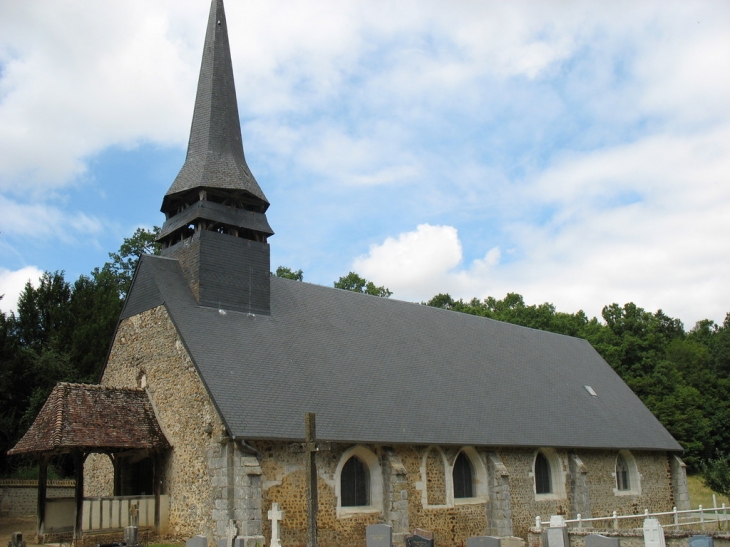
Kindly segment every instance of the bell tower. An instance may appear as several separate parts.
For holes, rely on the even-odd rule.
[[[270,255],[268,237],[273,235],[265,214],[269,203],[246,163],[242,143],[226,20],[222,0],[212,0],[207,28],[187,155],[183,166],[163,200],[161,209],[166,219],[157,240],[163,245],[162,256],[178,259],[192,291],[200,305],[266,315],[270,314],[269,295]]]

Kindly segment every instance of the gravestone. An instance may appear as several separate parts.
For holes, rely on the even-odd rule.
[[[487,536],[476,536],[467,539],[466,547],[501,547],[501,539],[497,537]]]
[[[238,530],[234,520],[230,519],[228,524],[225,530],[226,532],[226,539],[219,540],[216,547],[234,547],[235,541],[238,534]]]
[[[500,541],[501,547],[525,547],[526,543],[524,539],[522,538],[511,536],[506,537],[500,537]]]
[[[271,540],[270,547],[281,547],[280,534],[280,522],[284,517],[284,512],[280,510],[280,505],[276,502],[272,504],[272,508],[268,512],[268,518],[271,522]]]
[[[124,542],[129,546],[135,546],[139,545],[139,528],[136,526],[129,526],[124,529]]]
[[[392,526],[384,524],[374,524],[366,527],[366,547],[392,547]]]
[[[8,547],[26,547],[26,543],[23,540],[23,536],[22,532],[14,532],[11,536],[11,540],[8,544]]]
[[[689,541],[689,547],[714,547],[714,542],[712,537],[705,535],[693,535],[695,536],[690,536]]]
[[[619,538],[613,537],[609,537],[597,534],[591,534],[586,536],[585,543],[585,547],[620,547],[620,543]]]
[[[208,540],[206,536],[198,535],[191,538],[186,541],[185,547],[208,547]]]
[[[415,529],[412,535],[405,538],[406,547],[434,547],[434,536],[433,532],[428,531],[420,529]]]
[[[644,520],[643,531],[644,535],[645,547],[665,547],[665,542],[664,531],[657,518],[647,518]]]
[[[567,527],[562,517],[559,518],[551,517],[551,527],[546,529],[544,533],[544,544],[548,547],[569,547],[569,541]]]

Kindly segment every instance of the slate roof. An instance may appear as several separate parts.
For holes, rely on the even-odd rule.
[[[162,209],[164,213],[169,197],[200,187],[243,191],[257,197],[268,207],[268,202],[246,163],[243,150],[225,13],[222,0],[213,0],[211,4],[188,148],[185,163],[164,198]]]
[[[77,449],[92,452],[112,452],[133,449],[164,450],[170,446],[160,428],[146,392],[140,389],[123,389],[81,384],[59,383],[53,390],[31,427],[16,445],[8,454],[36,453],[62,453]]]
[[[304,435],[304,413],[317,412],[317,438],[331,441],[394,444],[442,444],[492,446],[541,446],[682,451],[681,447],[587,341],[436,308],[271,277],[271,316],[261,316],[197,306],[176,259],[143,255],[121,318],[164,304],[231,436],[246,439],[301,440]],[[226,257],[220,257],[221,275],[226,274]],[[590,386],[598,396],[592,396],[585,386]]]

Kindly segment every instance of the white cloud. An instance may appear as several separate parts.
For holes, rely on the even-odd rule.
[[[730,133],[725,129],[691,138],[659,137],[563,160],[520,190],[527,211],[547,204],[555,208],[555,215],[538,224],[531,213],[515,217],[511,224],[503,226],[501,239],[516,248],[516,257],[502,262],[502,250],[493,247],[484,258],[462,264],[462,244],[454,227],[421,225],[414,231],[402,233],[370,248],[369,253],[354,260],[353,268],[366,277],[393,290],[395,298],[423,301],[442,291],[467,299],[473,297],[502,296],[508,292],[521,292],[530,303],[553,302],[560,310],[572,312],[582,308],[591,315],[599,315],[603,305],[632,301],[652,311],[663,307],[668,314],[683,319],[690,328],[697,320],[708,317],[720,322],[730,309],[730,290],[728,286],[730,243],[725,235],[730,232]],[[622,202],[624,194],[632,198]]]
[[[12,236],[19,241],[23,239],[47,239],[54,238],[59,241],[68,243],[76,241],[79,236],[93,236],[100,233],[104,228],[104,222],[96,217],[77,211],[66,211],[57,207],[41,202],[25,204],[0,196],[0,209],[3,213],[3,217],[0,223],[0,229],[4,234]]]
[[[39,278],[42,276],[43,272],[34,266],[28,266],[18,270],[12,271],[0,267],[0,295],[4,295],[0,302],[0,310],[6,314],[17,311],[17,301],[27,282],[29,282],[35,287],[38,283]]]

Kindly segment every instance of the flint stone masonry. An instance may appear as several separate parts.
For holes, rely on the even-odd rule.
[[[6,479],[0,481],[0,500],[8,504],[7,516],[26,516],[35,515],[37,510],[37,496],[38,490],[37,481],[33,480],[18,480]],[[47,498],[61,498],[74,496],[74,481],[64,480],[49,480],[47,483]]]
[[[229,485],[214,487],[213,480],[221,477],[220,469],[209,464],[211,454],[221,450],[225,441],[224,427],[164,307],[160,306],[123,320],[119,324],[101,384],[119,387],[139,387],[143,378],[162,430],[173,448],[164,461],[162,492],[170,495],[170,532],[178,536],[190,536],[201,533],[213,541],[223,539],[213,513],[219,509],[219,496],[228,491]],[[113,483],[113,469],[107,456],[92,454],[87,460],[85,467],[85,495],[110,495]],[[223,529],[230,518],[226,512]],[[223,451],[219,457],[227,457],[227,452]],[[230,510],[226,504],[222,511]]]

